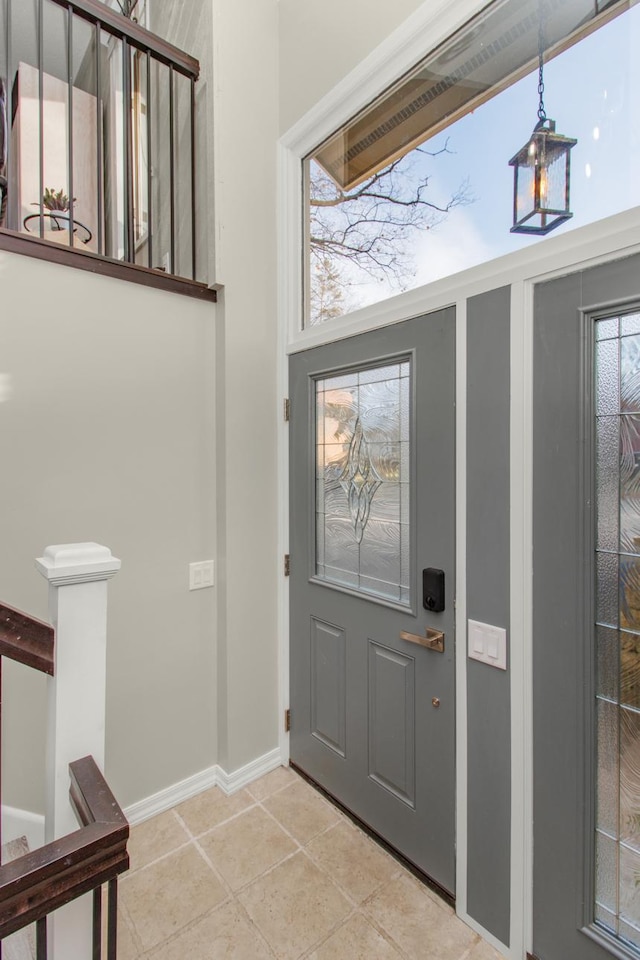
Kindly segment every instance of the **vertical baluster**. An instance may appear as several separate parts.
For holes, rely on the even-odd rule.
[[[11,228],[15,225],[9,222],[9,201],[11,189],[11,178],[12,160],[10,147],[12,135],[11,123],[12,87],[12,69],[11,65],[12,47],[11,41],[12,19],[12,0],[6,0],[5,17],[5,27],[6,79],[5,98],[7,142],[6,147],[6,167],[5,171],[7,192],[5,202],[6,213],[3,227]]]
[[[0,656],[0,743],[1,745],[2,731],[2,656]],[[1,819],[0,817],[0,865],[2,861],[1,850],[2,852],[2,842]],[[0,960],[2,960],[3,952],[3,947],[2,940],[0,940]],[[0,808],[1,810],[2,785],[0,777]],[[0,772],[1,770],[1,749],[0,751]]]
[[[117,960],[117,877],[109,881],[108,887],[107,942],[107,960]]]
[[[101,26],[99,21],[95,23],[96,75],[96,153],[97,175],[96,179],[97,189],[97,231],[98,235],[97,248],[99,254],[104,255],[104,160],[103,113],[101,53]]]
[[[153,269],[153,230],[152,201],[152,143],[151,120],[152,113],[151,106],[152,89],[151,80],[151,71],[152,59],[149,51],[147,51],[147,71],[146,94],[147,141],[147,226],[148,248],[148,267]]]
[[[67,9],[67,65],[68,87],[67,109],[68,121],[68,171],[69,193],[69,245],[73,248],[74,242],[74,177],[73,165],[74,152],[73,129],[73,9],[70,4]]]
[[[97,887],[93,893],[93,925],[92,936],[93,940],[92,955],[92,960],[101,960],[102,952],[102,887]]]
[[[0,745],[2,741],[2,657],[0,654]],[[2,767],[1,760],[1,746],[0,748],[0,810],[2,805],[2,788],[1,771]],[[1,816],[0,819],[0,865],[2,862],[2,829]],[[0,941],[0,951],[1,951],[2,941]],[[0,954],[0,960],[1,960],[1,953]]]
[[[190,80],[191,94],[190,106],[191,112],[190,120],[191,122],[191,229],[192,237],[192,279],[196,281],[197,261],[196,257],[197,255],[196,244],[197,240],[196,223],[196,138],[195,119],[196,113],[195,90],[195,81],[192,76]]]
[[[38,61],[39,83],[39,234],[42,239],[44,232],[44,205],[43,201],[44,189],[44,74],[43,70],[44,56],[44,0],[38,0]]]
[[[124,235],[125,255],[124,259],[128,262],[135,262],[134,222],[133,181],[132,126],[131,48],[126,38],[123,36],[123,122],[125,181],[124,207],[125,211],[125,231]]]
[[[36,960],[47,960],[47,918],[46,916],[36,921]]]
[[[171,274],[176,274],[175,251],[175,156],[174,152],[175,148],[174,125],[174,69],[172,64],[169,68],[169,112],[170,142],[170,270]]]

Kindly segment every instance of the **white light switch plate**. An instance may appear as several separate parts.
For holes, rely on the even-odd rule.
[[[507,648],[506,629],[472,620],[468,620],[468,657],[503,670],[507,668]]]
[[[189,564],[189,590],[201,589],[214,586],[214,560],[195,562]]]

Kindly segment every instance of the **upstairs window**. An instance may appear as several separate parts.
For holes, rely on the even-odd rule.
[[[66,255],[51,258],[72,262],[76,252],[112,263],[135,265],[144,278],[161,274],[195,282],[203,278],[196,251],[194,90],[199,71],[198,61],[145,30],[147,0],[35,0],[0,0],[0,246],[11,248],[11,235],[38,241],[39,256],[57,248]]]
[[[306,196],[305,324],[322,323],[540,240],[512,232],[514,175],[508,163],[530,136],[537,119],[540,50],[544,60],[544,99],[548,116],[556,120],[558,132],[578,141],[571,154],[571,218],[558,228],[557,234],[640,204],[640,112],[637,107],[640,6],[626,0],[496,0],[392,87],[307,156],[303,165]]]

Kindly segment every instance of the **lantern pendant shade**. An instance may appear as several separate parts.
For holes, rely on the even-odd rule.
[[[555,133],[555,121],[544,118],[536,126],[528,142],[509,162],[514,169],[513,225],[510,232],[544,235],[573,216],[570,210],[570,150],[578,141]]]

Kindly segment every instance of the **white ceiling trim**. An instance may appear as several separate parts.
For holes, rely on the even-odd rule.
[[[281,138],[282,146],[301,158],[311,151],[439,45],[487,5],[486,0],[427,0],[292,127]]]

